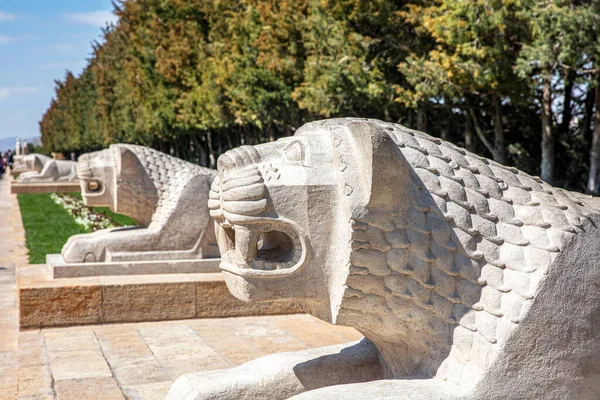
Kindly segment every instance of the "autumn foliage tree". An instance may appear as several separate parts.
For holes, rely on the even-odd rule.
[[[600,90],[597,85],[599,52],[599,12],[597,3],[574,0],[391,0],[120,0],[113,6],[119,22],[104,29],[81,75],[67,74],[56,83],[56,93],[40,123],[44,146],[51,151],[83,153],[119,142],[143,144],[213,168],[220,153],[242,144],[255,144],[290,135],[305,122],[322,118],[352,116],[376,118],[403,124],[455,142],[481,154],[518,167],[554,183],[575,189],[600,193]]]

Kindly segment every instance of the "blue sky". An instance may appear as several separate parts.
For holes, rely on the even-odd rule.
[[[49,104],[54,92],[55,80],[63,78],[67,69],[79,74],[91,52],[91,41],[100,39],[101,29],[109,20],[116,20],[112,12],[111,0],[0,0],[0,138],[13,137],[29,138],[40,136],[38,123]]]

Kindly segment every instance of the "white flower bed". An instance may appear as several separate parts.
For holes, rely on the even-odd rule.
[[[61,206],[72,215],[76,223],[85,229],[92,232],[102,229],[119,227],[119,225],[103,214],[96,212],[84,204],[82,200],[67,194],[60,194],[52,193],[51,196],[52,200],[57,204]]]

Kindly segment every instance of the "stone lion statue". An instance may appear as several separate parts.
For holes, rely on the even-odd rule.
[[[167,399],[285,399],[382,399],[593,399],[600,394],[600,205],[596,199],[552,187],[535,177],[468,152],[452,144],[395,124],[363,119],[334,119],[305,124],[294,136],[254,147],[243,146],[223,154],[218,161],[219,176],[213,183],[208,207],[218,225],[217,237],[222,256],[221,268],[231,293],[245,302],[285,298],[299,300],[310,314],[331,323],[354,327],[366,337],[360,342],[305,351],[270,355],[231,369],[184,375],[173,384]]]
[[[104,150],[83,155],[79,159],[77,170],[85,205],[97,207],[109,207],[112,211],[132,217],[139,223],[139,227],[102,230],[92,233],[71,236],[62,250],[62,255],[66,263],[118,261],[174,260],[218,257],[219,253],[207,204],[208,193],[216,171],[196,165],[143,146],[123,144],[115,144]]]
[[[27,184],[28,183],[41,183],[64,182],[77,182],[77,175],[76,170],[77,162],[68,160],[57,160],[38,154],[24,156],[24,172],[20,173],[17,179],[17,183]],[[17,169],[15,173],[19,171]]]
[[[45,163],[51,159],[50,157],[40,154],[31,154],[25,155],[15,156],[15,161],[11,172],[14,174],[19,173],[19,174],[32,171],[39,172],[43,169]]]

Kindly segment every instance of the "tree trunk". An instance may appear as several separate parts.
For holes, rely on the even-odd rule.
[[[419,108],[417,112],[417,130],[423,132],[427,133],[427,114],[425,109],[423,108]]]
[[[492,158],[496,159],[497,155],[495,149],[493,145],[485,134],[483,127],[482,127],[474,107],[471,100],[467,96],[467,105],[468,105],[467,109],[472,121],[472,125],[478,138],[479,138],[486,148],[492,155]]]
[[[238,146],[234,146],[232,139],[232,135],[236,134],[234,130],[230,130],[222,133],[226,134],[225,135],[227,142],[228,150],[230,150]]]
[[[450,123],[451,118],[449,117],[447,118],[441,118],[440,121],[440,138],[445,141],[449,141],[449,133],[451,122]],[[449,103],[444,95],[443,100],[444,104],[446,105]],[[453,109],[449,108],[447,110],[450,115],[452,115],[452,110]],[[445,109],[442,113],[446,111]]]
[[[494,104],[493,120],[494,128],[494,160],[502,164],[506,164],[506,149],[504,137],[504,132],[502,122],[502,112],[500,99],[497,94],[493,93],[492,99]]]
[[[594,117],[594,113],[595,93],[596,92],[595,88],[590,88],[587,92],[585,101],[584,116],[582,123],[582,134],[584,141],[584,148],[587,148],[591,145],[592,139],[591,135],[592,123]]]
[[[201,134],[196,132],[193,136],[192,138],[194,145],[194,153],[198,155],[198,156],[199,162],[198,160],[199,165],[203,166],[207,166],[207,153],[203,145],[201,137]]]
[[[240,128],[242,127],[238,128],[239,140],[240,145],[245,145],[246,143],[245,137],[245,133],[243,129],[244,128]]]
[[[470,117],[468,113],[464,116],[466,117],[465,134],[465,147],[468,151],[473,152],[474,152],[473,131],[473,125]]]
[[[449,131],[448,127],[445,123],[441,122],[440,133],[440,138],[445,141],[448,141],[449,137]]]
[[[549,76],[543,79],[542,86],[542,139],[541,149],[542,151],[542,157],[540,171],[540,177],[549,184],[553,184],[554,172],[554,139],[552,130],[551,87],[551,79]]]
[[[563,106],[562,118],[557,134],[558,138],[562,137],[568,133],[572,117],[572,94],[574,86],[575,73],[571,70],[565,75],[565,84]]]
[[[207,139],[208,154],[209,160],[209,167],[214,169],[215,167],[216,169],[216,159],[214,150],[213,143],[212,131],[208,130],[206,135]]]
[[[594,195],[600,194],[600,120],[600,84],[595,87],[595,102],[594,123],[592,139],[592,144],[590,154],[590,169],[587,187],[587,192]]]
[[[268,129],[269,137],[269,142],[272,142],[276,140],[276,139],[273,127],[272,125],[269,125]]]
[[[176,140],[172,142],[173,154],[175,157],[180,158],[179,145],[178,140],[177,142]]]

